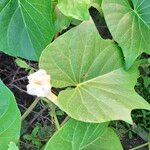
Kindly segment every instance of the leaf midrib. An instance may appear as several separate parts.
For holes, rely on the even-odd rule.
[[[136,10],[133,10],[133,11],[140,20],[146,25],[149,30],[150,30],[150,28],[147,24],[140,16]]]

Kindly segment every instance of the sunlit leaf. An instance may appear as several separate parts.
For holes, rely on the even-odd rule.
[[[143,52],[145,52],[150,53],[150,43],[149,45],[150,37],[150,11],[149,13],[150,7],[150,0],[130,0],[129,4],[129,0],[104,0],[102,5],[104,13],[105,18],[110,31],[114,39],[118,42],[122,49],[125,57],[126,62],[126,66],[127,68],[131,67],[131,66],[139,55]]]
[[[40,68],[44,69],[51,75],[52,81],[52,85],[59,88],[66,87],[71,87],[59,93],[57,104],[63,110],[70,116],[75,119],[88,122],[103,122],[113,120],[123,120],[131,123],[132,121],[130,114],[133,109],[150,109],[149,104],[141,97],[135,92],[134,88],[137,78],[137,70],[136,66],[127,71],[124,70],[124,63],[122,54],[120,49],[113,41],[109,40],[105,40],[101,38],[92,20],[84,22],[80,25],[72,29],[65,34],[61,36],[56,40],[52,43],[44,50],[40,59]]]
[[[88,20],[90,16],[89,14],[89,10],[88,10],[91,6],[95,7],[99,10],[100,10],[101,2],[103,0],[74,0],[76,1],[72,0],[58,0],[58,5],[57,5],[60,10],[64,15],[80,20]]]

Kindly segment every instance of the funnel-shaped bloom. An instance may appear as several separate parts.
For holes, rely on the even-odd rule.
[[[51,87],[52,87],[50,83],[50,75],[47,74],[45,70],[39,69],[41,70],[39,70],[36,72],[28,76],[29,84],[27,86],[27,93],[31,95],[34,95],[40,97],[47,97],[51,91]]]

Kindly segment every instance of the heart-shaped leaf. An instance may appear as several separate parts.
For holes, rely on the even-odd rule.
[[[53,37],[54,31],[53,22],[52,24],[51,7],[51,1],[49,0],[2,0],[0,3],[0,50],[10,55],[15,56],[19,56],[28,59],[34,60],[38,60],[42,50],[49,44]]]
[[[122,147],[119,139],[115,133],[112,129],[108,127],[107,123],[99,124],[95,124],[85,123],[77,121],[71,119],[71,120],[68,121],[65,126],[56,133],[49,141],[45,148],[45,150],[89,150],[102,150],[100,149],[109,150],[122,150]]]
[[[20,112],[15,101],[15,99],[13,95],[9,89],[0,81],[0,149],[3,150],[7,150],[8,148],[9,143],[12,142],[16,143],[18,141],[20,133],[21,123],[21,117]]]
[[[58,97],[57,105],[66,112],[70,116],[78,120],[89,122],[103,122],[113,120],[124,120],[130,123],[132,122],[130,115],[132,109],[136,109],[141,108],[146,109],[150,109],[150,107],[148,103],[134,91],[134,86],[136,82],[137,76],[137,71],[136,67],[132,68],[128,72],[124,70],[123,63],[123,57],[121,51],[117,45],[113,41],[109,40],[105,40],[101,38],[92,20],[84,22],[80,25],[72,29],[65,34],[61,36],[47,47],[43,52],[40,59],[40,68],[44,69],[50,74],[52,79],[52,83],[54,87],[70,87],[60,93]]]
[[[140,54],[144,52],[150,53],[150,43],[149,45],[150,37],[150,11],[149,13],[150,5],[150,0],[104,0],[102,6],[104,13],[105,18],[110,31],[114,39],[118,42],[122,49],[125,57],[126,63],[126,67],[129,68]]]
[[[92,6],[98,8],[96,9],[100,10],[101,2],[103,0],[75,0],[77,1],[71,0],[58,0],[58,5],[57,5],[61,12],[66,16],[67,16],[80,20],[89,20],[89,16],[90,17],[88,9]]]

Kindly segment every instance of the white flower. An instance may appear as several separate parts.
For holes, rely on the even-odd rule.
[[[27,93],[31,95],[34,95],[40,97],[47,97],[51,91],[51,87],[52,87],[50,83],[50,75],[47,74],[45,70],[39,69],[41,70],[39,70],[36,72],[28,76],[29,84],[27,86]]]

